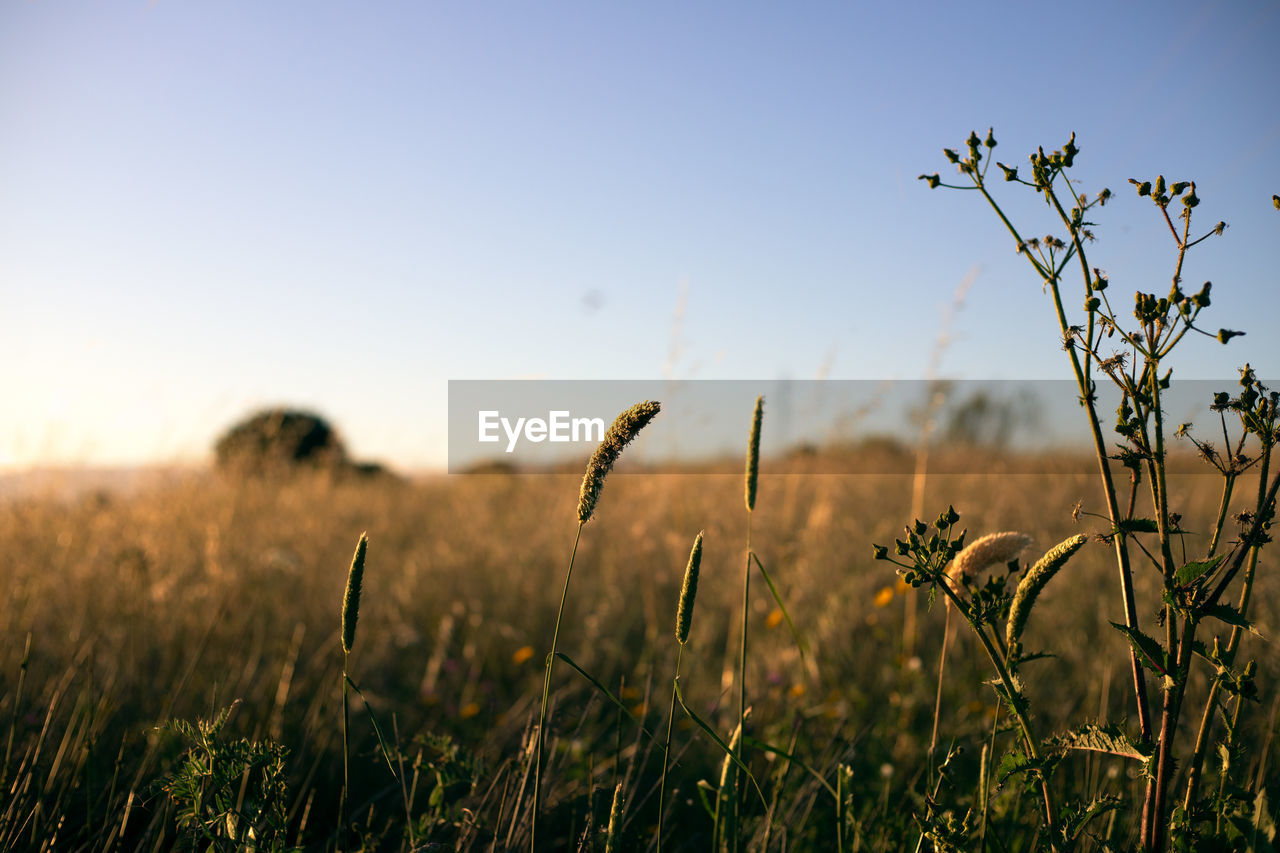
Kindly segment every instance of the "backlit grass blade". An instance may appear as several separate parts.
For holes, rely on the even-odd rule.
[[[795,641],[801,655],[802,661],[806,661],[807,644],[801,636],[796,628],[776,587],[769,574],[756,554],[752,552],[751,557],[759,569],[776,602]]]

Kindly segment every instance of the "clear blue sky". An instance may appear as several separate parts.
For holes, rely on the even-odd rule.
[[[1224,218],[1231,228],[1192,253],[1185,279],[1216,282],[1209,324],[1248,331],[1226,349],[1205,338],[1189,344],[1177,375],[1229,379],[1244,360],[1279,376],[1280,218],[1270,200],[1280,189],[1280,5],[1274,2],[1027,3],[499,2],[11,2],[0,10],[0,466],[199,461],[221,429],[258,405],[282,402],[319,408],[341,428],[355,453],[411,468],[443,464],[449,378],[921,378],[955,286],[978,268],[941,369],[958,378],[1063,378],[1066,370],[1048,301],[978,197],[927,189],[916,175],[950,169],[940,150],[994,124],[1000,160],[1022,164],[1034,146],[1058,147],[1076,131],[1083,189],[1113,188],[1119,199],[1102,211],[1092,256],[1120,291],[1168,289],[1174,253],[1159,214],[1125,182],[1131,176],[1197,180],[1204,227]],[[1013,208],[1033,222],[1044,208],[1028,201]]]

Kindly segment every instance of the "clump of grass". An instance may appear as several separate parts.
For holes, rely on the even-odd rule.
[[[207,843],[209,850],[243,850],[286,851],[288,792],[285,767],[286,751],[280,744],[228,738],[222,733],[238,701],[210,721],[198,720],[194,725],[182,720],[173,721],[165,727],[181,736],[186,748],[180,765],[160,786],[176,807],[178,825],[193,846]]]

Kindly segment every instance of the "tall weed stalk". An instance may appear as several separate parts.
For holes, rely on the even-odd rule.
[[[1229,843],[1220,820],[1209,830],[1205,815],[1223,810],[1222,794],[1207,804],[1196,799],[1209,730],[1222,693],[1250,696],[1250,669],[1237,667],[1236,653],[1242,631],[1249,627],[1247,612],[1258,551],[1267,543],[1280,475],[1269,471],[1280,396],[1263,386],[1248,365],[1242,370],[1238,394],[1217,393],[1209,408],[1220,416],[1223,445],[1191,437],[1188,424],[1173,430],[1161,402],[1172,382],[1171,353],[1193,333],[1226,343],[1243,332],[1205,327],[1201,314],[1210,306],[1210,282],[1192,292],[1183,288],[1183,266],[1190,249],[1225,232],[1223,221],[1198,234],[1192,231],[1193,216],[1200,203],[1195,181],[1130,180],[1139,197],[1151,200],[1168,229],[1175,248],[1170,291],[1164,296],[1138,290],[1128,312],[1112,301],[1109,278],[1087,258],[1095,224],[1088,219],[1113,196],[1106,188],[1090,198],[1067,177],[1079,152],[1074,133],[1062,148],[1047,155],[1042,147],[1030,155],[1030,176],[996,161],[1004,182],[1031,189],[1045,201],[1056,235],[1028,237],[1010,220],[988,180],[996,140],[990,131],[984,139],[971,132],[963,149],[944,149],[944,156],[958,168],[960,184],[945,183],[939,174],[919,176],[931,186],[976,191],[994,212],[1050,298],[1093,441],[1105,507],[1103,538],[1114,550],[1125,622],[1113,623],[1129,642],[1137,734],[1114,727],[1058,736],[1049,751],[1033,737],[1023,718],[1026,701],[1015,675],[1022,653],[1012,630],[1002,653],[982,629],[990,620],[990,600],[1006,613],[1014,598],[999,587],[944,583],[942,567],[953,543],[924,542],[920,529],[897,543],[897,555],[914,558],[902,568],[908,577],[942,590],[966,615],[1000,673],[1000,690],[1023,731],[1023,760],[1044,788],[1046,830],[1053,845],[1073,843],[1078,828],[1054,825],[1049,780],[1058,756],[1071,748],[1095,749],[1102,742],[1142,762],[1146,779],[1137,833],[1142,849],[1159,852],[1168,848],[1172,828],[1179,846],[1214,840]],[[1224,478],[1221,507],[1203,558],[1185,558],[1187,536],[1171,498],[1167,464],[1173,435],[1188,438]],[[1208,661],[1212,686],[1190,762],[1186,794],[1175,815],[1168,797],[1177,766],[1174,745],[1195,655]],[[1134,555],[1158,574],[1161,590],[1156,633],[1140,623],[1134,581]],[[1258,467],[1258,492],[1235,517],[1240,535],[1221,551],[1234,484],[1244,470]],[[1109,382],[1121,393],[1114,429],[1121,449],[1113,455],[1103,434],[1098,407],[1098,381]],[[1065,287],[1071,269],[1077,269],[1082,284],[1080,309],[1069,313]],[[1223,600],[1229,586],[1247,564],[1237,605]],[[1129,494],[1125,501],[1113,472],[1113,462],[1129,471]],[[1156,677],[1162,695],[1154,711],[1147,690],[1147,670]],[[1198,640],[1198,631],[1231,629],[1227,642]],[[1139,515],[1137,499],[1142,480],[1147,484],[1148,512]],[[1240,422],[1235,439],[1229,434],[1227,414]],[[887,549],[877,545],[877,556],[888,559]]]

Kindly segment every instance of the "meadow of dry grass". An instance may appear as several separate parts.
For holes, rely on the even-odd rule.
[[[311,849],[496,849],[528,848],[529,742],[567,554],[574,535],[578,475],[480,475],[419,481],[235,483],[195,473],[185,481],[125,497],[15,498],[1,505],[0,710],[6,749],[0,847],[17,850],[188,849],[166,786],[185,749],[166,721],[213,717],[236,701],[224,736],[284,745],[288,844]],[[836,779],[846,803],[845,844],[852,849],[917,849],[916,823],[950,745],[965,747],[948,768],[939,800],[974,803],[978,761],[997,705],[978,645],[956,627],[948,653],[937,754],[928,755],[945,610],[898,584],[890,566],[872,560],[871,542],[892,541],[911,512],[908,475],[771,475],[764,461],[752,536],[810,652],[803,659],[763,583],[751,600],[750,736],[795,756],[795,762],[756,747],[747,754],[765,800],[744,797],[744,837],[753,849],[833,850]],[[622,849],[645,849],[657,824],[660,751],[675,661],[674,619],[683,571],[694,534],[706,530],[701,585],[680,681],[689,706],[727,737],[738,715],[734,688],[745,524],[741,474],[615,474],[582,538],[559,649],[627,704],[631,719],[569,666],[555,670],[539,848],[553,850],[600,844],[615,785],[623,783]],[[1123,638],[1106,623],[1121,620],[1109,550],[1091,542],[1048,587],[1025,635],[1028,649],[1051,648],[1058,656],[1024,665],[1029,692],[1044,728],[1132,714]],[[928,480],[928,516],[954,503],[971,533],[1019,529],[1043,551],[1073,533],[1103,529],[1096,518],[1071,518],[1074,504],[1097,510],[1097,484],[1086,474],[1011,472],[991,455],[985,476],[940,474]],[[724,756],[684,717],[675,726],[664,846],[672,850],[709,850],[711,821],[705,806]],[[353,704],[350,815],[356,831],[338,836],[335,816],[342,780],[340,610],[350,553],[362,530],[370,539],[358,638],[348,664],[383,731],[404,785],[389,771],[364,706]],[[1262,702],[1243,718],[1250,773],[1274,787],[1275,659],[1266,642],[1250,637],[1243,654],[1259,659]],[[1140,796],[1130,765],[1098,756],[1069,759],[1054,781],[1069,793]],[[1207,530],[1219,500],[1215,478],[1185,473],[1177,485],[1186,530]],[[992,821],[1014,827],[1036,807],[1012,780],[992,799]],[[1264,559],[1251,616],[1265,635],[1277,621],[1277,580]],[[1134,845],[1133,825],[1123,818],[1097,829],[1119,850]],[[922,614],[913,648],[902,631],[910,595]],[[1158,583],[1139,572],[1138,584],[1151,619]],[[1008,845],[1026,850],[1035,836],[1011,830]],[[1206,694],[1201,670],[1190,707]]]

